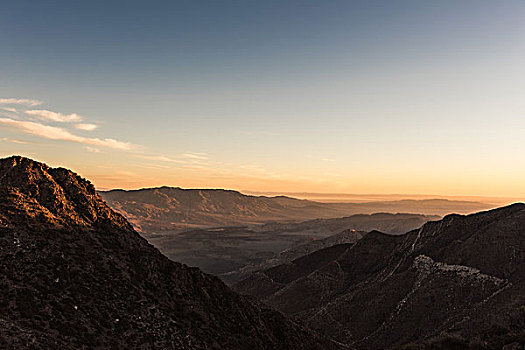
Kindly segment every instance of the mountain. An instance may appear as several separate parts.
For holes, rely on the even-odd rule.
[[[334,208],[325,207],[320,203],[286,197],[260,197],[244,195],[236,191],[217,189],[213,190],[187,189],[168,187],[162,187],[129,191],[119,190],[114,190],[106,192],[100,192],[101,196],[117,211],[121,213],[137,227],[145,231],[152,231],[171,230],[183,228],[229,226],[252,224],[271,221],[305,220],[318,217],[334,217],[341,216],[341,210]]]
[[[203,273],[199,270],[171,261],[143,239],[121,215],[114,212],[101,198],[90,183],[68,170],[61,168],[52,168],[29,159],[16,156],[0,160],[0,307],[0,348],[63,349],[93,348],[228,349],[310,349],[341,348],[334,343],[317,335],[300,324],[249,298],[238,295],[216,278]]]
[[[420,227],[428,221],[439,220],[441,216],[433,215],[411,214],[400,213],[396,214],[386,213],[376,213],[372,214],[357,214],[345,217],[326,219],[315,219],[297,223],[268,223],[256,228],[258,231],[266,231],[307,232],[318,237],[327,237],[340,232],[344,230],[351,229],[358,231],[370,231],[377,230],[394,235],[402,234]]]
[[[271,268],[275,266],[285,266],[289,263],[301,257],[320,250],[337,245],[348,244],[354,244],[368,233],[349,229],[336,234],[319,240],[313,240],[307,243],[289,248],[281,252],[276,258],[268,259],[258,264],[253,264],[247,265],[237,270],[222,274],[220,276],[226,283],[233,284],[242,281],[255,273],[256,277],[258,271]],[[257,289],[256,294],[261,293]],[[258,287],[260,284],[256,284]]]
[[[413,213],[442,216],[449,213],[468,213],[493,208],[491,204],[463,201],[452,201],[440,199],[430,200],[410,200],[358,203],[323,203],[281,196],[271,197],[245,195],[236,191],[216,189],[185,189],[170,187],[161,187],[127,191],[123,190],[101,191],[99,193],[113,209],[125,216],[137,229],[146,232],[157,232],[167,230],[180,230],[192,228],[203,228],[233,226],[241,226],[273,222],[295,222],[321,218],[335,218],[357,214],[370,214],[379,212],[402,213]]]
[[[185,261],[197,263],[201,266],[210,267],[210,273],[217,273],[217,268],[224,265],[219,263],[220,257],[225,256],[235,257],[239,264],[235,264],[230,267],[230,271],[220,271],[219,275],[226,283],[235,283],[245,278],[252,272],[268,268],[291,261],[299,257],[323,248],[342,243],[354,243],[371,230],[380,230],[389,234],[398,234],[418,228],[428,221],[441,218],[437,216],[412,214],[398,214],[378,213],[374,214],[358,214],[347,217],[331,219],[318,219],[297,223],[272,223],[250,227],[251,234],[242,235],[236,242],[235,246],[239,250],[234,254],[225,254],[231,253],[231,249],[225,250],[223,254],[219,254],[219,249],[224,232],[210,232],[208,241],[203,242],[198,248],[191,244],[202,237],[194,231],[175,235],[168,244],[168,237],[158,238],[154,235],[150,236],[149,241],[169,256],[177,256]],[[196,256],[203,256],[207,250],[212,250],[207,260],[194,260]],[[256,249],[259,245],[261,249],[255,254],[245,254],[251,250]],[[245,256],[244,263],[238,259]],[[231,268],[236,266],[241,266],[236,269]]]
[[[484,349],[521,348],[525,343],[525,204],[515,204],[510,206],[466,216],[450,214],[441,220],[427,223],[420,228],[399,236],[387,235],[377,231],[371,232],[355,243],[336,245],[299,258],[291,262],[255,273],[234,287],[238,291],[255,296],[284,312],[304,320],[311,327],[344,343],[360,349],[398,348],[415,349]]]
[[[357,203],[326,203],[327,205],[340,210],[353,210],[352,214],[358,213],[363,214],[369,214],[381,212],[398,213],[414,213],[428,215],[433,215],[442,216],[453,213],[462,214],[468,214],[484,210],[495,208],[496,206],[492,204],[472,201],[440,199],[423,199],[419,200],[409,199],[401,200],[363,202]]]
[[[285,250],[279,254],[279,260],[283,262],[292,261],[302,256],[304,256],[316,251],[337,245],[351,243],[355,243],[364,236],[366,232],[353,229],[347,229],[339,233],[324,238],[311,241]]]
[[[181,232],[167,230],[154,233],[146,232],[140,234],[170,259],[201,268],[205,272],[217,275],[227,283],[237,282],[244,278],[250,272],[277,265],[289,260],[291,251],[284,253],[304,244],[309,245],[312,250],[320,240],[345,230],[353,230],[369,231],[375,229],[381,229],[394,234],[418,228],[428,221],[440,217],[412,214],[375,214],[371,215],[358,215],[335,219],[320,219],[297,223],[275,223],[260,225],[199,229],[194,229]],[[324,241],[324,248],[332,241]],[[301,248],[294,253],[299,253]]]

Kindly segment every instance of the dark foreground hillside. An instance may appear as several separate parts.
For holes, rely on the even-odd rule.
[[[525,204],[517,204],[467,216],[450,215],[441,220],[425,224],[422,228],[400,236],[386,235],[376,231],[368,233],[356,243],[336,245],[307,255],[285,264],[255,273],[235,286],[238,291],[256,296],[287,314],[303,319],[310,326],[342,342],[361,349],[405,348],[458,349],[522,349],[525,342]]]
[[[170,261],[138,235],[124,218],[110,209],[88,181],[65,169],[55,169],[22,157],[11,157],[0,161],[0,348],[63,349],[97,348],[146,349],[326,349],[337,348],[334,344],[316,335],[301,325],[250,299],[238,295],[216,278],[205,274],[196,268],[192,268]]]

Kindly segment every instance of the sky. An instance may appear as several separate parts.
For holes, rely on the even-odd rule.
[[[192,188],[226,188],[250,191],[504,196],[525,198],[525,6],[524,0],[306,1],[42,1],[4,0],[0,14],[0,157],[18,154],[73,170],[92,181],[98,189],[150,187],[164,185]]]

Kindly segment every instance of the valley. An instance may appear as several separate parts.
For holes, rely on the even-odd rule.
[[[122,190],[98,191],[113,209],[125,216],[146,239],[172,260],[198,267],[221,278],[227,283],[238,282],[250,272],[280,264],[289,260],[286,256],[298,257],[296,248],[348,230],[367,232],[376,230],[395,235],[418,228],[427,221],[436,220],[451,212],[468,213],[491,208],[491,204],[487,203],[438,199],[402,200],[352,203],[325,203],[280,196],[269,197],[245,195],[236,191],[217,189],[185,189],[169,187],[161,187],[127,191]],[[311,250],[305,249],[305,254]],[[291,250],[296,252],[290,255]]]
[[[211,229],[196,229],[179,232],[166,230],[155,233],[141,233],[147,240],[172,260],[199,267],[204,271],[218,276],[228,283],[242,279],[245,273],[284,262],[295,256],[301,248],[305,255],[310,249],[316,249],[315,243],[347,230],[353,230],[365,233],[375,229],[394,234],[399,234],[419,227],[429,220],[437,220],[439,216],[430,216],[410,214],[374,214],[372,215],[356,215],[348,217],[333,219],[319,219],[296,223],[271,223],[258,225],[231,227],[222,227]]]

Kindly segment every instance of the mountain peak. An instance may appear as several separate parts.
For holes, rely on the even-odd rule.
[[[301,349],[318,349],[328,341],[295,321],[286,318],[281,314],[235,293],[215,277],[204,274],[199,270],[169,260],[137,234],[122,216],[112,211],[96,192],[91,183],[67,169],[50,167],[30,159],[16,156],[0,160],[0,242],[1,290],[9,302],[0,301],[0,348],[55,348],[68,349],[91,348],[232,349],[250,348]],[[332,349],[340,347],[330,342],[326,347]]]
[[[113,212],[97,193],[94,186],[87,180],[64,168],[52,168],[47,165],[31,159],[19,156],[0,159],[0,221],[3,226],[23,222],[29,224],[33,223],[63,226],[91,226],[105,223],[122,227],[130,227],[126,220],[120,215]]]

